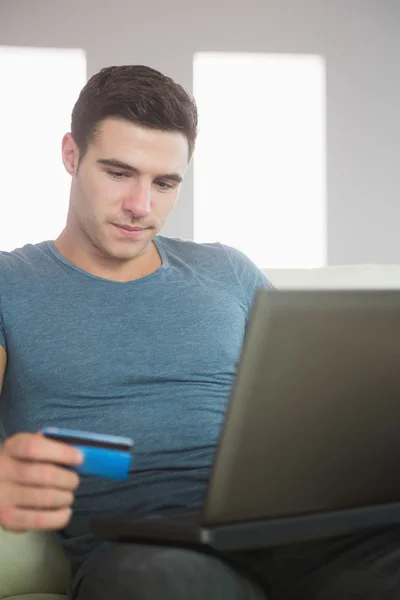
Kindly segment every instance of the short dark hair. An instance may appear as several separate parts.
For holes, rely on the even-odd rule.
[[[167,131],[176,131],[186,135],[189,147],[189,161],[193,153],[197,135],[198,120],[196,103],[184,88],[172,79],[149,67],[141,65],[108,66],[90,78],[82,90],[72,111],[71,132],[80,152],[80,161],[85,154],[89,145],[96,135],[98,126],[104,118],[113,117],[124,119],[142,126]]]

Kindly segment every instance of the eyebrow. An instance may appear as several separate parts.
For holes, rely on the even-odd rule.
[[[122,169],[131,173],[136,174],[140,174],[140,170],[133,166],[117,159],[98,159],[96,162],[104,166],[115,168]],[[167,179],[179,183],[183,182],[183,177],[177,173],[165,173],[157,176],[156,179]]]

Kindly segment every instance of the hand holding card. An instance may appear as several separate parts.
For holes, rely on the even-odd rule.
[[[81,475],[100,476],[115,479],[127,479],[131,467],[133,442],[131,438],[87,432],[78,430],[60,428],[56,427],[47,427],[42,430],[43,435],[50,439],[56,440],[71,445],[82,452],[84,458],[84,462],[74,469]]]

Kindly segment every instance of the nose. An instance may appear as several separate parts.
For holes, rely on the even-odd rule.
[[[143,181],[136,181],[129,195],[124,197],[123,202],[123,209],[130,212],[138,217],[145,217],[149,215],[151,211],[151,185]]]

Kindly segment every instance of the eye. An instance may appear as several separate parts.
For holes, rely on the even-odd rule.
[[[162,191],[167,191],[171,190],[176,186],[173,184],[171,184],[161,180],[162,181],[157,181],[156,184]]]
[[[113,178],[117,180],[120,180],[128,177],[129,176],[127,173],[120,171],[107,170],[107,174],[111,176]]]

